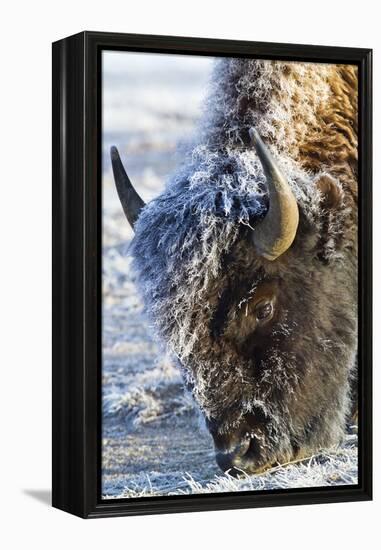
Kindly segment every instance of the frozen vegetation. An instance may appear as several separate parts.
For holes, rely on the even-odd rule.
[[[168,175],[176,169],[181,161],[178,144],[191,138],[195,123],[200,114],[200,107],[212,61],[206,58],[190,59],[145,56],[108,52],[104,60],[103,211],[103,426],[102,441],[103,497],[109,498],[247,490],[266,490],[296,487],[313,487],[357,483],[357,435],[351,432],[342,447],[323,452],[298,463],[281,465],[261,475],[245,476],[238,480],[221,472],[215,463],[213,443],[191,398],[185,393],[179,371],[154,338],[137,293],[127,248],[133,235],[125,219],[113,186],[108,155],[110,144],[117,145],[136,188],[146,201],[159,193]]]

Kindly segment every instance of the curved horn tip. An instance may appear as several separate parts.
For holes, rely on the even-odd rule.
[[[125,170],[119,154],[118,150],[115,146],[111,146],[110,151],[111,161],[117,192],[126,217],[132,228],[133,228],[139,216],[141,211],[145,204],[134,188]]]
[[[116,160],[120,158],[120,156],[118,150],[116,146],[111,146],[110,149],[110,155],[112,160]]]
[[[253,241],[259,255],[268,260],[273,261],[288,250],[295,238],[299,221],[299,215],[297,201],[288,182],[267,147],[262,140],[256,129],[252,127],[249,130],[249,135],[259,158],[266,179],[269,196],[269,209],[265,217],[256,229],[253,235]]]
[[[252,142],[255,143],[259,140],[261,139],[259,134],[257,130],[253,127],[252,126],[249,130],[249,135]]]

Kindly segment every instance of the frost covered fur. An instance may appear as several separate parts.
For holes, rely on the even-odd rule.
[[[313,453],[336,444],[342,439],[351,405],[351,377],[355,379],[356,337],[356,286],[357,254],[356,231],[357,159],[357,83],[356,68],[349,66],[228,59],[217,62],[211,83],[211,90],[198,136],[198,144],[189,150],[182,170],[173,176],[163,193],[144,208],[135,226],[136,233],[131,250],[147,311],[158,333],[181,364],[185,381],[202,410],[214,439],[220,467],[233,465],[251,472]],[[266,214],[269,204],[262,167],[249,141],[248,129],[253,126],[258,130],[282,169],[298,201],[300,221],[296,238],[291,248],[273,263],[256,255],[250,235]],[[271,299],[275,305],[273,319],[263,326],[258,323],[255,307],[259,299]],[[234,464],[232,457],[244,436],[251,441],[246,457]]]

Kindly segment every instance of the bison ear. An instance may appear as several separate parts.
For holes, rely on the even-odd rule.
[[[333,177],[327,174],[325,174],[320,176],[315,180],[315,184],[321,196],[321,208],[327,210],[340,208],[342,206],[343,202],[344,195],[340,185]]]
[[[316,249],[316,255],[318,259],[324,263],[328,264],[330,260],[339,254],[344,242],[345,224],[345,195],[339,182],[334,178],[326,173],[317,177],[314,183],[319,194],[319,201],[320,205],[319,212],[319,237]]]

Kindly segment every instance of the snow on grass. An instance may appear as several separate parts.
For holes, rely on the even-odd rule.
[[[104,395],[103,402],[103,412],[104,418],[111,417],[117,418],[121,421],[131,421],[134,426],[163,420],[169,417],[173,417],[193,412],[194,405],[190,398],[183,390],[183,384],[178,370],[165,357],[163,361],[158,361],[156,366],[139,373],[134,377],[134,381],[130,384],[128,390],[122,393],[111,387],[109,392]],[[142,348],[140,343],[127,343],[116,346],[116,353],[125,353],[140,352]]]
[[[280,465],[269,470],[264,473],[250,476],[242,472],[242,478],[237,479],[226,473],[222,476],[218,476],[204,485],[196,481],[190,476],[185,477],[190,489],[185,493],[206,493],[250,490],[254,491],[263,490],[274,490],[294,488],[332,486],[357,484],[357,436],[349,436],[349,440],[345,446],[330,451],[326,451],[301,461],[284,465]]]
[[[209,481],[197,481],[192,474],[184,473],[182,486],[178,482],[176,489],[172,490],[168,484],[168,478],[164,478],[168,488],[165,494],[172,495],[210,493],[218,493],[242,491],[252,491],[277,490],[295,488],[313,488],[344,485],[354,485],[358,483],[357,472],[357,435],[348,435],[346,442],[342,446],[330,451],[325,451],[300,461],[277,466],[261,474],[251,475],[242,472],[240,478],[233,477],[227,472],[221,475],[216,475]],[[114,498],[126,498],[163,495],[163,490],[157,488],[158,475],[143,474]]]

